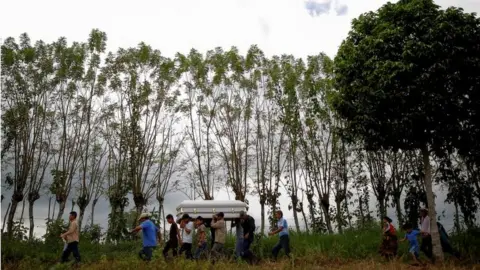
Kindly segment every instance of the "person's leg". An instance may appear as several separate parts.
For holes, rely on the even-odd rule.
[[[429,245],[429,239],[430,239],[430,243],[432,239],[428,236],[427,237],[423,237],[422,240],[420,248],[420,250],[425,254],[426,258],[427,256],[430,260],[431,256]]]
[[[244,239],[242,246],[241,256],[245,259],[248,259],[250,256],[250,249],[249,251],[252,241],[249,239]]]
[[[197,249],[196,247],[195,252],[193,258],[195,259],[199,259],[200,255],[202,251],[201,248],[202,248],[201,246],[197,246]]]
[[[145,261],[150,261],[152,258],[153,252],[153,248],[151,247],[144,247]]]
[[[171,242],[169,241],[167,241],[163,250],[163,255],[166,259],[168,255],[168,252],[171,248]]]
[[[61,257],[61,261],[62,263],[66,263],[67,262],[71,252],[72,252],[71,247],[71,243],[69,243],[64,250]]]
[[[192,251],[192,244],[190,243],[188,243],[186,247],[186,258],[190,260],[193,258]]]
[[[280,241],[273,247],[272,252],[272,253],[274,260],[276,260],[278,256],[278,254],[282,247],[281,241]]]
[[[71,249],[76,262],[79,263],[81,259],[80,256],[78,244],[80,243],[77,242],[73,242],[71,243],[72,245]]]
[[[178,255],[178,243],[173,243],[172,246],[172,251],[173,257],[177,257]]]
[[[180,256],[182,255],[185,250],[185,247],[186,243],[182,243],[182,246],[181,244],[180,248],[178,252]]]
[[[144,252],[145,247],[143,247],[139,252],[138,254],[141,260],[145,260],[145,250]]]
[[[289,236],[287,235],[282,237],[281,236],[280,240],[282,247],[284,250],[286,256],[289,257],[290,257],[290,253]]]

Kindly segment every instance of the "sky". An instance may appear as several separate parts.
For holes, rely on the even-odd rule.
[[[227,49],[234,45],[244,54],[252,44],[257,44],[267,56],[283,54],[292,54],[299,58],[323,52],[333,58],[342,40],[347,36],[351,21],[362,13],[375,10],[387,2],[383,0],[205,0],[119,0],[115,1],[95,0],[72,1],[52,0],[23,0],[9,1],[3,0],[2,5],[2,14],[0,18],[0,38],[15,37],[26,31],[34,42],[39,39],[49,42],[57,40],[61,36],[65,36],[68,41],[85,41],[93,27],[106,32],[108,37],[107,51],[115,51],[119,48],[133,47],[142,41],[161,51],[164,56],[173,57],[176,52],[187,53],[193,48],[203,53],[218,46]],[[451,6],[463,7],[467,12],[480,12],[480,0],[437,0],[436,3],[444,8]],[[42,196],[35,209],[37,227],[35,231],[37,235],[42,235],[44,231],[43,220],[47,217],[48,197]],[[105,226],[109,210],[107,202],[101,200],[96,208],[95,222]],[[166,212],[174,212],[176,206],[186,198],[180,193],[170,193],[166,199]],[[259,207],[257,198],[250,197],[250,211],[253,216],[259,218]],[[2,206],[2,212],[6,211],[12,192],[1,190],[5,197]],[[227,192],[222,191],[215,195],[217,199],[229,199]],[[441,204],[436,210],[442,212],[443,198],[440,194],[436,202]],[[284,197],[281,202],[283,210],[287,211],[288,199]],[[451,208],[446,207],[446,212],[451,213]],[[288,213],[287,218],[291,220],[292,214]]]

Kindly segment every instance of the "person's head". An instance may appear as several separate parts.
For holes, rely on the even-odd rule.
[[[218,212],[220,213],[216,214],[218,220],[222,220],[224,217],[224,213],[222,212]]]
[[[202,225],[204,221],[202,216],[198,216],[195,221],[195,224],[198,226]]]
[[[139,222],[143,222],[149,219],[150,217],[149,213],[142,213],[139,218],[138,220]]]
[[[275,213],[275,215],[277,219],[281,219],[283,216],[283,212],[281,210],[277,210]]]
[[[422,217],[424,217],[428,216],[428,210],[426,208],[422,208],[421,210],[420,208],[420,216]]]
[[[385,223],[391,223],[392,221],[389,217],[385,216],[384,215],[383,220]]]
[[[240,218],[241,220],[245,220],[249,217],[248,216],[245,211],[240,211]]]
[[[403,230],[409,233],[413,230],[413,228],[412,224],[408,223],[407,223],[403,225],[402,228]]]
[[[77,212],[73,211],[71,212],[70,212],[69,216],[69,220],[72,221],[76,219],[77,217]]]
[[[166,218],[168,223],[170,224],[174,223],[174,220],[173,215],[169,214],[166,216]]]
[[[191,219],[190,216],[188,214],[184,214],[181,219],[181,221],[183,221],[186,225],[190,220]]]

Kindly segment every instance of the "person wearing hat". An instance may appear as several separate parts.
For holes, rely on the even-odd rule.
[[[430,260],[433,260],[433,253],[432,240],[430,232],[430,218],[428,215],[428,210],[424,208],[423,207],[420,211],[420,217],[421,225],[420,229],[422,240],[421,244],[420,249]]]
[[[197,247],[195,252],[194,259],[199,259],[203,252],[204,253],[207,249],[207,243],[206,228],[204,224],[204,221],[202,216],[198,216],[195,221],[196,232],[197,240]]]
[[[184,252],[187,259],[193,259],[192,252],[193,235],[194,225],[192,221],[191,223],[190,217],[188,214],[184,214],[181,219],[180,223],[180,227],[182,231],[181,236],[182,244],[179,251],[180,255]]]
[[[218,214],[212,216],[213,221],[212,222],[210,226],[215,230],[215,240],[214,244],[212,248],[212,254],[214,258],[218,258],[221,254],[223,251],[225,242],[226,234],[226,225],[224,219],[224,214],[223,212],[219,212]]]
[[[240,218],[244,236],[242,249],[241,256],[251,264],[254,256],[252,252],[250,251],[250,247],[254,240],[254,235],[256,227],[254,218],[249,215],[244,212],[246,211],[241,211],[240,214]]]
[[[133,229],[130,233],[135,233],[141,230],[143,234],[143,247],[139,254],[140,258],[146,261],[150,261],[153,255],[153,251],[157,245],[157,237],[160,241],[160,231],[158,227],[150,220],[150,215],[147,213],[142,213],[139,218],[140,225]]]

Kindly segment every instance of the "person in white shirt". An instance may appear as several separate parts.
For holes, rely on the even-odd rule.
[[[421,221],[421,225],[420,230],[422,238],[422,242],[420,248],[423,253],[430,259],[432,260],[433,259],[433,255],[432,240],[430,232],[430,218],[428,215],[428,210],[424,208],[420,210]]]
[[[181,229],[181,242],[182,244],[180,249],[179,252],[181,255],[184,251],[187,259],[193,259],[192,250],[193,236],[194,224],[188,214],[184,214],[181,219],[180,227]]]

